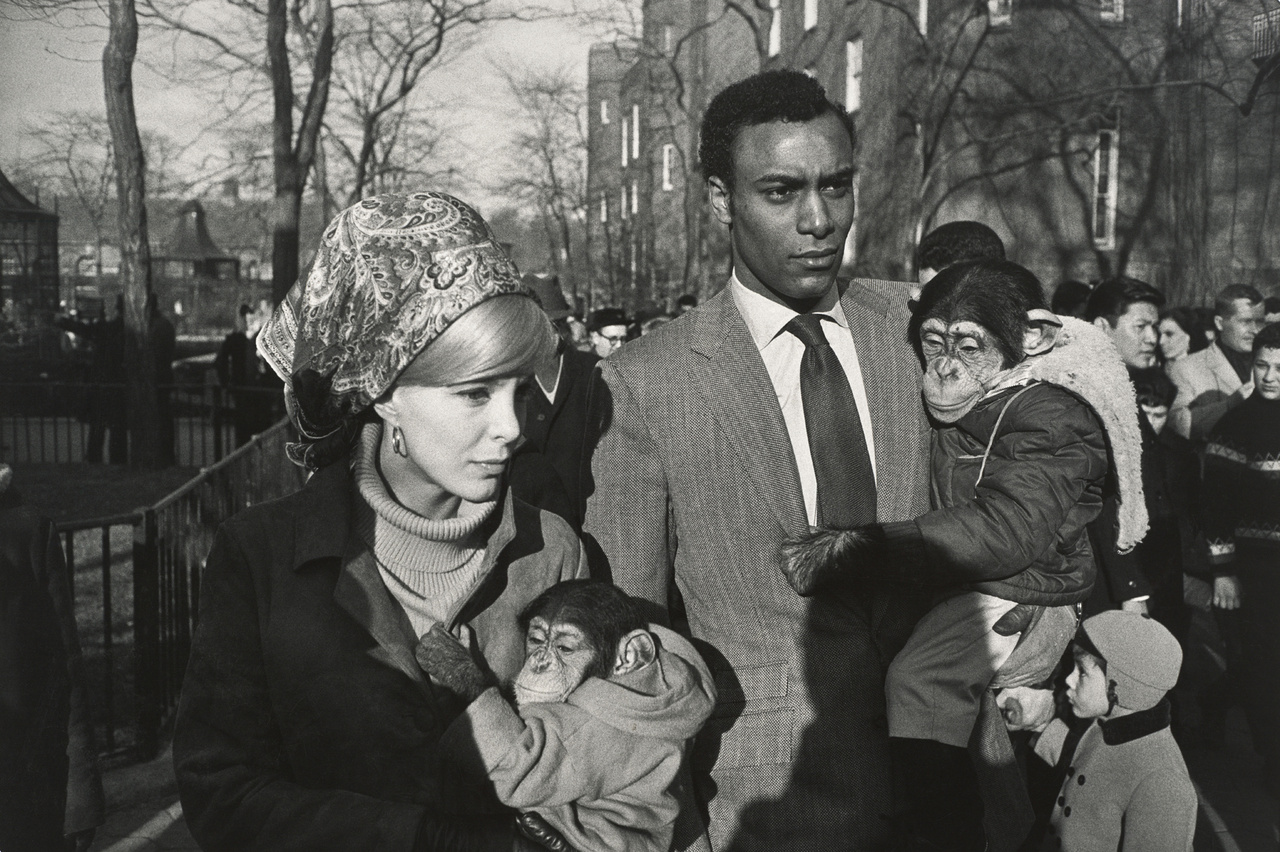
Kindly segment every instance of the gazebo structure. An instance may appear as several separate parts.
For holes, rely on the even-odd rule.
[[[152,267],[154,277],[170,280],[205,278],[228,281],[239,280],[239,258],[221,251],[213,241],[207,227],[205,210],[199,201],[191,200],[182,205],[177,212],[177,221],[171,234],[165,242],[153,250]]]
[[[24,327],[34,315],[47,311],[57,311],[59,303],[58,231],[59,217],[30,201],[0,171],[0,301],[9,322]]]

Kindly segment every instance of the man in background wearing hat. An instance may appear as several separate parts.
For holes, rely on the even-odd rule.
[[[1113,609],[1083,621],[1073,647],[1074,669],[1067,679],[1067,699],[1077,720],[1093,720],[1071,750],[1071,726],[1058,718],[1041,725],[1022,724],[1040,732],[1034,749],[1043,760],[1066,770],[1042,850],[1109,850],[1173,852],[1192,850],[1198,800],[1181,753],[1170,731],[1170,706],[1165,694],[1176,684],[1182,660],[1181,646],[1167,628],[1147,616]]]
[[[536,373],[536,389],[528,395],[523,433],[525,440],[512,459],[510,481],[513,492],[526,502],[564,517],[577,531],[581,530],[585,497],[582,486],[583,453],[587,412],[587,394],[591,373],[599,359],[596,354],[578,351],[572,347],[569,321],[571,310],[561,291],[557,277],[528,274],[522,279],[533,290],[561,340],[555,358],[539,367]]]
[[[605,308],[592,312],[588,319],[587,326],[595,353],[601,358],[606,358],[619,348],[628,340],[628,318],[623,310],[615,308]]]

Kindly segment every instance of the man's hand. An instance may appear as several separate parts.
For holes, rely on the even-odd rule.
[[[415,650],[415,657],[420,667],[436,682],[451,690],[467,703],[471,703],[486,689],[496,684],[492,676],[478,665],[471,653],[440,624],[436,623],[421,639]]]
[[[806,533],[784,540],[780,553],[780,567],[794,590],[801,596],[810,596],[839,578],[853,579],[873,545],[873,538],[862,528],[843,530],[815,528]]]
[[[1016,687],[1000,691],[996,696],[996,702],[1001,711],[1008,729],[1013,731],[1028,730],[1038,733],[1043,731],[1053,719],[1055,715],[1055,705],[1053,691],[1049,689],[1039,689],[1027,687]]]
[[[1241,596],[1238,578],[1234,576],[1226,575],[1214,577],[1212,606],[1226,610],[1234,610],[1239,608],[1241,604]]]
[[[1136,613],[1142,615],[1149,615],[1146,597],[1145,598],[1127,600],[1122,602],[1120,608],[1122,611]]]

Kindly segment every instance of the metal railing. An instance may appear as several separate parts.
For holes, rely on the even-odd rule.
[[[1280,9],[1273,9],[1255,15],[1253,19],[1253,59],[1257,62],[1262,62],[1280,52]]]
[[[120,384],[91,384],[72,382],[0,383],[0,443],[7,461],[21,463],[124,462],[116,456],[127,452],[127,439],[117,438],[122,443],[112,444],[111,429],[124,429],[126,385]],[[268,409],[280,401],[279,390],[253,389],[230,391],[213,384],[177,384],[163,387],[164,439],[171,445],[173,465],[202,468],[213,464],[236,445],[237,407],[255,399]]]
[[[58,525],[73,578],[79,573],[76,608],[92,703],[104,754],[147,759],[157,753],[161,729],[175,709],[185,669],[199,604],[200,573],[220,522],[246,507],[299,489],[306,476],[285,457],[284,444],[290,438],[289,423],[281,421],[155,504],[131,514]],[[85,551],[91,564],[96,552],[99,568],[83,568],[79,550]]]

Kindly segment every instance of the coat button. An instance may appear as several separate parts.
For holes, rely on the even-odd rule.
[[[1068,768],[1067,775],[1068,778],[1074,777],[1076,772],[1075,768],[1072,766]]]
[[[1064,810],[1064,816],[1069,817],[1071,814],[1071,810],[1072,810],[1070,806],[1067,806]]]
[[[546,415],[541,413],[539,414],[538,414],[536,419],[539,421],[545,421],[546,417]]]
[[[1057,804],[1062,807],[1065,803],[1065,796],[1060,796],[1058,799]]]
[[[1077,781],[1078,785],[1084,785],[1086,778],[1083,774],[1078,777]]]

